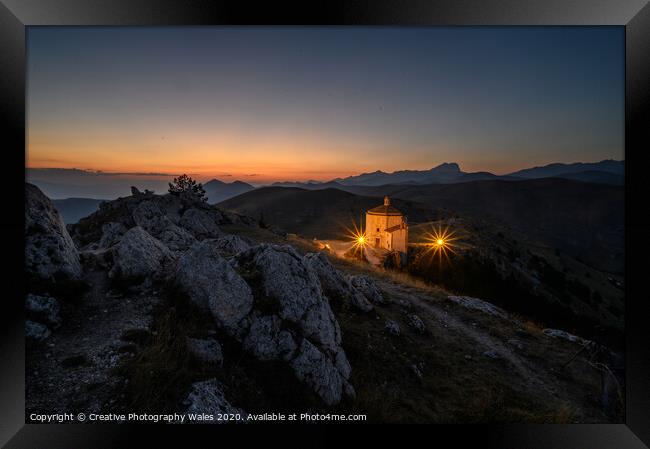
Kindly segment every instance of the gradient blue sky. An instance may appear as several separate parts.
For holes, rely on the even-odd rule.
[[[622,27],[566,27],[339,28],[284,28],[192,27],[188,28],[30,27],[28,31],[28,167],[55,167],[127,172],[192,173],[202,177],[256,181],[326,179],[377,170],[426,169],[444,162],[458,162],[465,171],[487,170],[500,174],[539,164],[623,158],[624,104],[624,31]]]

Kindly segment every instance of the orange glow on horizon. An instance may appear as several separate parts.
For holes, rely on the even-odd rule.
[[[358,174],[376,169],[367,164],[359,163],[357,155],[366,149],[352,148],[341,153],[332,154],[325,143],[304,142],[304,146],[291,140],[270,142],[239,142],[231,138],[210,139],[206,141],[199,138],[159,138],[159,143],[152,139],[139,139],[126,143],[110,136],[81,136],[33,135],[29,134],[26,156],[26,168],[73,168],[116,173],[148,173],[191,174],[201,180],[216,178],[223,180],[240,180],[260,183],[280,181],[325,181]]]
[[[74,168],[105,172],[190,174],[201,181],[213,179],[238,180],[261,184],[279,181],[325,181],[377,171],[392,172],[398,170],[427,170],[445,161],[459,163],[462,170],[468,172],[485,170],[498,174],[505,174],[523,167],[516,162],[497,164],[495,160],[455,160],[451,149],[435,148],[435,161],[431,161],[431,152],[424,156],[421,148],[399,148],[399,163],[394,152],[385,151],[394,148],[390,145],[368,139],[327,137],[296,132],[293,136],[275,135],[240,135],[223,130],[223,134],[189,129],[153,129],[119,132],[113,129],[102,129],[91,125],[74,132],[34,124],[28,127],[26,159],[26,166],[30,168]]]

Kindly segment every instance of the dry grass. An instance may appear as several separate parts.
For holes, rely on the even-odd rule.
[[[386,270],[378,270],[376,275],[380,278],[386,280],[408,287],[415,288],[439,297],[445,297],[451,294],[449,291],[440,286],[429,283],[421,279],[415,277],[405,272]]]
[[[154,333],[148,344],[129,362],[120,371],[130,381],[127,390],[128,409],[136,411],[161,413],[169,411],[175,411],[183,393],[187,391],[192,382],[197,378],[196,374],[190,365],[190,360],[186,347],[185,333],[183,329],[183,322],[174,308],[171,308],[159,316],[154,327]]]

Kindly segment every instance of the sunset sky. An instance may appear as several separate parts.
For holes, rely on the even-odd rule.
[[[202,179],[242,180],[257,183],[288,180],[325,180],[376,170],[427,169],[444,162],[458,162],[465,171],[487,170],[499,174],[553,162],[593,161],[623,158],[624,102],[624,32],[622,27],[455,28],[283,28],[193,27],[189,28],[31,27],[28,32],[28,137],[26,165],[31,168],[74,168],[126,173],[191,173]]]

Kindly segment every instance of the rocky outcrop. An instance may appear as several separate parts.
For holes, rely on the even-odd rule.
[[[323,252],[306,254],[303,259],[306,264],[317,276],[321,284],[324,291],[331,297],[346,297],[351,289],[347,288],[349,284],[340,273],[331,264],[328,258]]]
[[[212,379],[204,381],[193,383],[187,397],[182,403],[187,407],[184,414],[203,414],[212,415],[213,420],[209,421],[202,421],[209,423],[224,423],[229,421],[216,419],[220,416],[225,414],[240,415],[242,420],[246,419],[246,415],[244,411],[231,405],[226,399],[223,390],[222,384],[216,379]]]
[[[234,266],[256,286],[257,296],[254,301],[251,287],[219,253],[214,241],[206,240],[191,247],[178,261],[174,281],[198,307],[209,310],[217,323],[231,335],[241,342],[244,349],[262,361],[278,360],[288,362],[298,379],[306,383],[329,405],[340,401],[343,393],[353,391],[348,382],[351,369],[341,345],[341,331],[327,299],[323,294],[318,278],[291,246],[260,245],[237,255]]]
[[[328,357],[307,339],[303,339],[297,355],[290,363],[298,379],[313,387],[315,392],[322,398],[324,402],[331,405],[340,401],[342,393],[345,387],[345,381],[340,372],[329,357]]]
[[[109,222],[102,225],[102,236],[97,247],[102,248],[108,248],[116,244],[127,231],[126,227],[120,223],[113,222]]]
[[[288,361],[298,379],[306,383],[328,404],[338,403],[344,393],[353,391],[348,382],[351,369],[341,345],[341,332],[317,277],[300,255],[289,245],[282,246],[265,244],[250,248],[236,257],[236,268],[255,284],[258,295],[255,302],[255,309],[250,330],[244,341],[245,348],[262,360],[283,360]]]
[[[61,217],[50,201],[35,185],[25,183],[25,264],[28,275],[47,281],[79,280],[81,274],[81,268],[78,251],[69,234]]]
[[[340,342],[340,330],[330,308],[327,300],[323,295],[319,281],[315,275],[304,262],[294,248],[288,245],[281,246],[264,244],[253,248],[241,254],[238,258],[239,264],[259,274],[265,302],[275,303],[277,307],[280,318],[298,324],[307,336],[311,337],[328,349],[336,350]]]
[[[388,332],[389,333],[395,336],[399,336],[400,334],[400,327],[398,323],[392,320],[386,320],[385,324],[385,328]]]
[[[565,340],[583,345],[590,343],[590,340],[585,339],[581,337],[574,335],[562,330],[556,329],[547,328],[543,329],[543,333],[548,336],[554,338],[564,339]]]
[[[112,279],[133,281],[164,280],[200,309],[209,313],[220,330],[258,360],[286,363],[293,371],[297,379],[308,386],[328,404],[338,403],[344,394],[353,394],[354,390],[349,383],[351,368],[342,345],[341,331],[325,293],[342,295],[363,311],[373,308],[362,292],[355,289],[325,258],[304,259],[291,246],[265,245],[251,246],[251,242],[241,237],[223,234],[218,225],[225,223],[248,223],[242,217],[172,195],[161,196],[138,194],[113,201],[73,227],[76,237],[84,246],[84,258],[94,269],[104,270],[110,267],[109,275]],[[188,350],[196,359],[217,366],[222,358],[220,345],[213,340],[187,339]],[[326,286],[324,293],[320,278]]]
[[[136,224],[161,241],[172,251],[181,251],[185,250],[195,243],[196,239],[186,230],[176,225],[158,203],[152,200],[147,200],[139,203],[133,212],[133,218]]]
[[[284,246],[264,244],[252,248],[239,255],[236,263],[245,270],[259,276],[260,280],[260,286],[268,302],[275,302],[281,318],[296,322],[300,321],[301,319],[311,307],[323,302],[322,292],[319,281],[313,272],[305,265],[300,256],[291,246],[285,245]]]
[[[409,326],[417,332],[417,333],[422,334],[426,333],[427,329],[426,326],[419,316],[415,314],[409,314],[407,317],[407,322]]]
[[[242,252],[247,250],[251,247],[251,243],[247,240],[241,237],[234,235],[226,235],[219,238],[214,241],[214,245],[221,254],[225,256],[231,256],[236,255]]]
[[[136,225],[142,228],[152,235],[157,236],[173,224],[169,217],[164,213],[156,202],[150,200],[139,202],[133,211],[133,218]]]
[[[79,248],[90,249],[97,249],[116,242],[114,238],[107,238],[100,244],[103,235],[107,233],[103,226],[109,223],[116,223],[128,229],[138,225],[164,243],[171,251],[184,251],[198,240],[221,237],[224,233],[220,230],[219,225],[235,223],[247,226],[257,227],[257,223],[254,219],[218,209],[196,198],[170,194],[158,195],[146,190],[144,192],[101,203],[98,211],[70,226],[72,236]],[[109,233],[114,230],[109,228]]]
[[[180,220],[179,225],[183,228],[191,233],[196,239],[215,238],[220,236],[223,234],[217,225],[217,217],[220,217],[215,209],[210,210],[191,208],[184,212]]]
[[[368,312],[372,310],[373,306],[360,291],[353,287],[349,281],[337,270],[332,265],[327,257],[322,251],[318,253],[310,253],[304,256],[304,261],[315,274],[318,278],[324,291],[330,298],[342,300],[348,302],[354,307],[364,312]]]
[[[243,279],[219,253],[210,241],[203,241],[192,246],[178,261],[175,273],[175,282],[194,304],[205,310],[209,310],[217,323],[234,335],[241,335],[246,326],[242,321],[250,313],[253,302],[253,297],[251,289]]]
[[[282,328],[282,320],[278,317],[274,315],[268,316],[261,316],[257,315],[253,320],[248,334],[244,340],[243,344],[245,349],[254,355],[258,359],[263,361],[278,360],[290,360],[295,352],[297,345],[292,334],[288,331]]]
[[[350,304],[357,309],[363,312],[368,312],[373,311],[374,307],[362,293],[356,289],[351,289]]]
[[[476,298],[465,296],[449,296],[448,299],[457,304],[465,308],[477,310],[490,315],[506,319],[508,315],[504,310],[490,303]]]
[[[112,249],[114,264],[108,275],[112,278],[140,280],[160,273],[166,264],[173,259],[173,256],[167,247],[140,227],[133,227],[122,238],[118,244]]]
[[[168,227],[158,234],[158,238],[172,251],[184,251],[194,244],[196,240],[191,234],[184,229],[171,223]]]
[[[386,304],[387,302],[384,298],[381,291],[374,280],[368,276],[362,275],[355,276],[350,276],[349,280],[352,286],[364,295],[371,303],[378,304]]]
[[[56,299],[52,297],[27,294],[25,302],[25,308],[28,316],[32,317],[35,321],[39,321],[47,325],[54,327],[58,327],[61,323],[60,314],[60,307]]]

